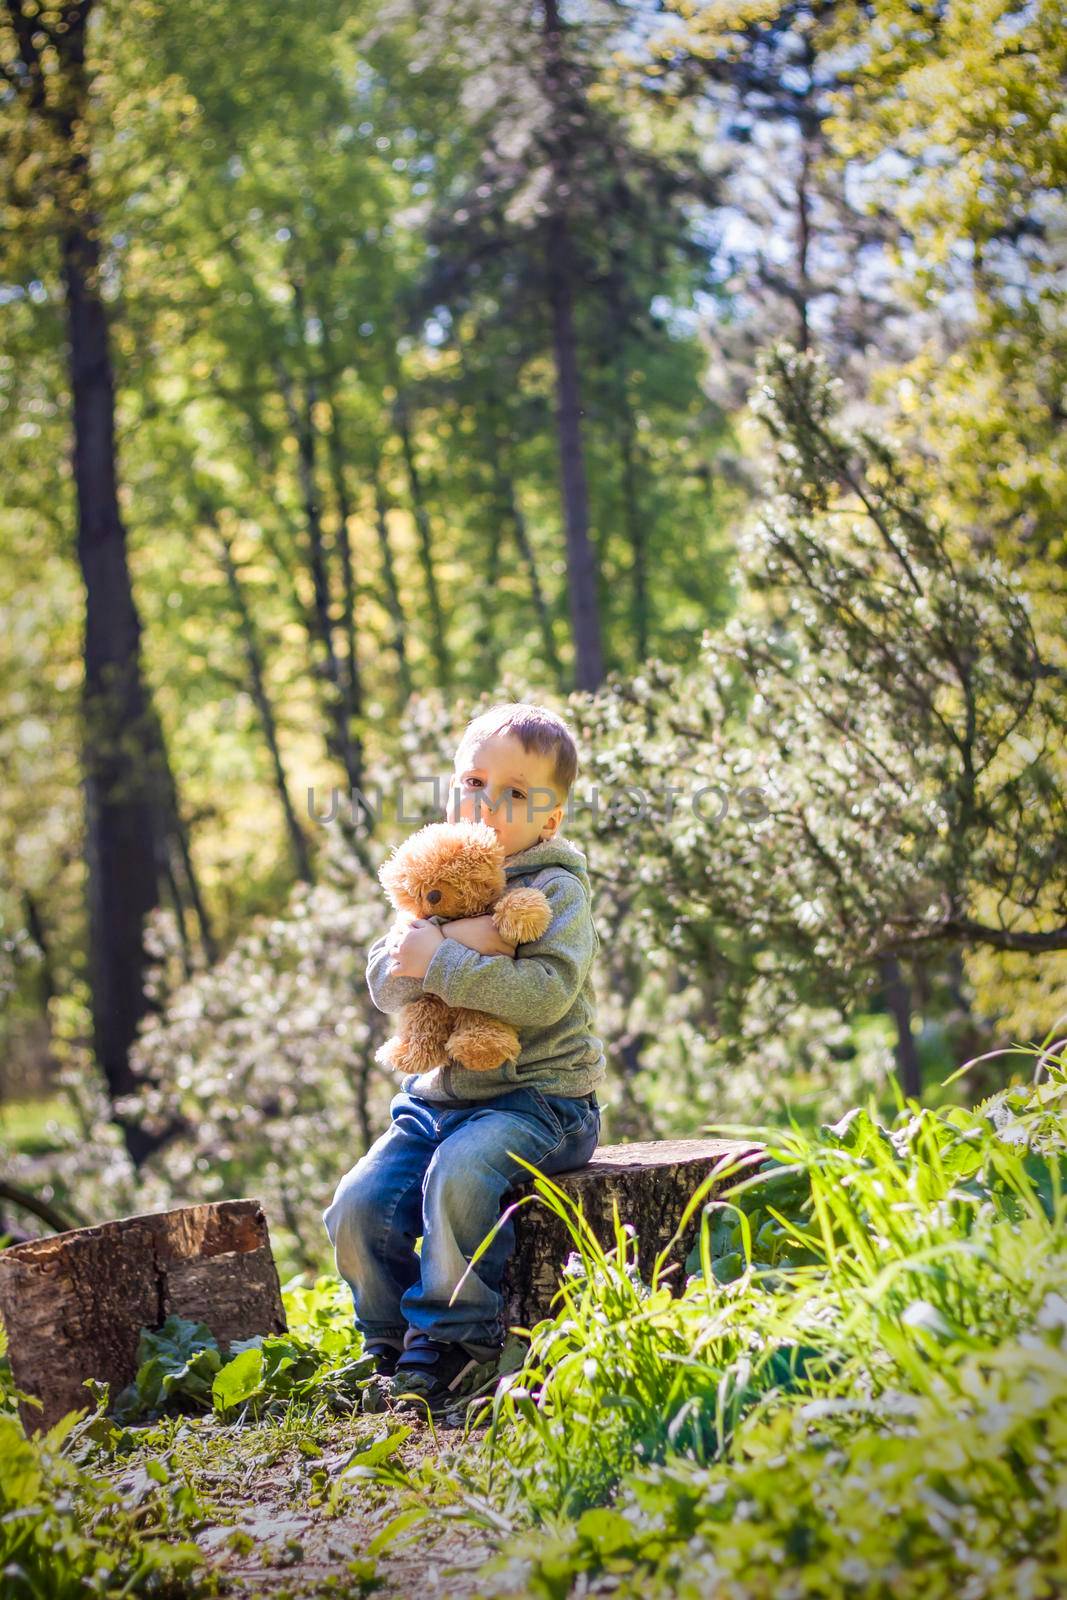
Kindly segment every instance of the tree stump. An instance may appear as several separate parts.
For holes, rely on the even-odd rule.
[[[592,1231],[605,1248],[614,1247],[613,1200],[617,1202],[620,1221],[632,1223],[638,1239],[638,1266],[644,1282],[649,1280],[654,1259],[669,1242],[692,1195],[717,1164],[735,1168],[710,1187],[704,1202],[720,1197],[731,1184],[750,1174],[759,1163],[760,1146],[736,1141],[705,1139],[622,1144],[599,1147],[588,1165],[550,1178],[573,1202],[580,1202]],[[516,1248],[504,1271],[507,1325],[528,1328],[549,1315],[566,1259],[575,1247],[561,1220],[538,1197],[515,1212]],[[700,1232],[700,1207],[671,1251],[663,1270],[672,1269],[665,1282],[677,1293],[685,1285],[684,1262]],[[512,1189],[507,1201],[535,1191],[532,1181]],[[735,1170],[739,1158],[745,1158],[742,1170]]]
[[[7,1332],[12,1373],[17,1387],[43,1401],[43,1411],[23,1403],[22,1416],[27,1430],[48,1427],[68,1411],[91,1403],[83,1379],[107,1380],[114,1395],[134,1378],[140,1328],[158,1328],[171,1313],[206,1323],[222,1347],[237,1339],[285,1331],[286,1324],[265,1216],[257,1200],[237,1199],[129,1218],[22,1243],[0,1252],[0,1310]]]

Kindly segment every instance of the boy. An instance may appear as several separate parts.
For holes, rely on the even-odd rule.
[[[514,1225],[506,1223],[449,1304],[475,1250],[498,1220],[507,1188],[530,1177],[509,1152],[516,1152],[547,1175],[586,1164],[599,1142],[600,1112],[594,1087],[606,1074],[601,1040],[596,1036],[591,968],[600,943],[591,917],[591,890],[583,851],[556,836],[577,770],[577,752],[568,727],[555,713],[526,703],[495,706],[469,723],[456,753],[444,819],[486,821],[504,843],[506,881],[542,889],[552,908],[552,922],[541,938],[514,949],[502,941],[489,915],[453,920],[420,919],[396,940],[385,934],[368,950],[367,982],[376,1007],[392,1013],[424,992],[501,1017],[519,1030],[520,1054],[493,1071],[474,1072],[453,1061],[423,1074],[408,1074],[390,1106],[391,1126],[341,1181],[324,1217],[339,1271],[352,1288],[356,1324],[394,1396],[417,1395],[435,1415],[486,1379],[505,1339],[501,1271],[514,1246]],[[413,1247],[422,1234],[421,1259]]]

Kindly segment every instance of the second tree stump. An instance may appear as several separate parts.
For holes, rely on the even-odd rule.
[[[140,1328],[158,1328],[171,1313],[206,1323],[220,1345],[261,1334],[284,1332],[286,1325],[265,1216],[257,1200],[238,1199],[137,1216],[29,1241],[0,1252],[0,1310],[7,1333],[12,1374],[18,1388],[42,1400],[43,1410],[23,1404],[22,1417],[27,1430],[46,1429],[68,1411],[92,1404],[83,1380],[90,1377],[110,1383],[112,1396],[134,1378]]]

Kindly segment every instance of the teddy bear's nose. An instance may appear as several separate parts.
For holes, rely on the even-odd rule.
[[[441,898],[441,891],[435,889],[428,892],[426,897],[428,902],[435,905]]]

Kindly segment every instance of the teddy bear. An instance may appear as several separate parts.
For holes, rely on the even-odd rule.
[[[401,936],[415,919],[433,916],[448,920],[490,913],[502,938],[515,945],[540,938],[552,921],[549,902],[540,890],[527,887],[507,889],[503,845],[492,828],[483,822],[430,823],[406,839],[379,868],[378,876],[398,916],[391,933]],[[519,1039],[512,1026],[479,1010],[452,1007],[436,995],[426,994],[400,1009],[397,1032],[377,1050],[375,1060],[394,1071],[419,1074],[445,1064],[449,1058],[472,1071],[489,1071],[519,1054]]]

